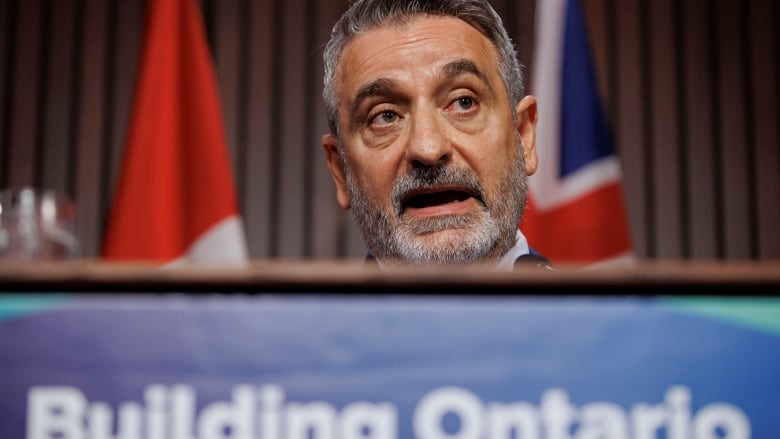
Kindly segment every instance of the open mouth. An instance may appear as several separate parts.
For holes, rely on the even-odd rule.
[[[402,211],[429,211],[433,213],[437,212],[444,213],[448,212],[459,205],[468,201],[478,201],[478,196],[463,188],[437,188],[418,191],[412,191],[403,198],[401,205]]]

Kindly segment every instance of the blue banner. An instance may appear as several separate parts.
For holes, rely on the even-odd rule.
[[[780,302],[776,299],[707,299],[535,297],[267,296],[219,295],[91,296],[0,296],[0,437],[36,439],[228,439],[643,439],[780,438]]]

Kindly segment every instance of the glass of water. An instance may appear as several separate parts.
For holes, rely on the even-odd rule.
[[[79,254],[79,244],[76,235],[76,205],[64,195],[54,191],[26,187],[18,189],[7,189],[0,192],[0,260],[21,261],[61,261],[75,259]]]

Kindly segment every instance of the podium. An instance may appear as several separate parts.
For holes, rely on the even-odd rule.
[[[693,438],[776,438],[780,431],[780,295],[780,265],[776,263],[737,264],[655,263],[617,270],[592,271],[563,268],[556,272],[528,268],[505,274],[471,268],[432,270],[420,268],[385,272],[358,262],[257,261],[245,269],[190,268],[162,269],[153,267],[89,263],[0,266],[0,438],[332,439]]]

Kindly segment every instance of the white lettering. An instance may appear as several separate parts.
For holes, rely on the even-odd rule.
[[[693,422],[695,435],[696,439],[749,439],[751,428],[748,420],[745,414],[738,408],[729,404],[712,404],[701,409],[696,415]],[[725,432],[725,436],[721,436],[718,430]]]
[[[253,439],[253,418],[255,411],[254,389],[250,386],[239,386],[233,390],[232,403],[222,402],[217,402],[210,404],[204,408],[198,421],[198,431],[200,439]]]
[[[143,437],[141,432],[142,418],[142,409],[139,403],[126,402],[120,405],[119,410],[119,422],[117,439],[142,439]]]
[[[499,404],[490,404],[488,410],[488,417],[489,439],[512,439],[512,433],[514,430],[514,437],[521,439],[538,439],[540,435],[540,424],[539,420],[540,416],[538,410],[532,405],[528,403],[514,403],[509,405]]]
[[[112,432],[113,416],[110,406],[104,403],[95,403],[90,406],[88,415],[89,423],[88,430],[90,439],[112,439],[111,430]]]
[[[166,401],[167,397],[165,387],[160,385],[152,385],[147,388],[145,394],[147,409],[146,417],[147,421],[147,439],[166,439],[165,424],[166,415],[165,410]]]
[[[258,393],[258,395],[262,408],[260,415],[260,424],[261,430],[260,435],[260,439],[281,439],[280,431],[281,427],[281,409],[285,396],[283,389],[279,386],[275,385],[269,385],[262,388]]]
[[[637,404],[631,412],[632,421],[635,439],[655,439],[657,430],[661,429],[666,424],[666,411],[664,406],[653,406],[646,404]]]
[[[573,406],[569,403],[567,393],[560,389],[552,389],[545,392],[542,397],[541,408],[548,439],[570,439],[569,432],[572,426],[572,423],[577,415],[576,411]]]
[[[178,385],[173,387],[171,394],[171,439],[193,439],[192,430],[194,422],[195,407],[196,401],[194,389],[192,387],[184,385]]]
[[[89,421],[87,430],[89,439],[143,439],[141,433],[141,409],[139,405],[134,403],[125,403],[121,405],[118,414],[118,423],[116,436],[112,436],[113,422],[113,413],[110,406],[105,403],[98,402],[90,405],[87,417]]]
[[[690,404],[690,391],[684,387],[677,386],[668,390],[666,394],[666,404],[670,411],[669,418],[668,433],[669,439],[689,439],[691,436],[690,421],[691,423]]]
[[[28,394],[26,439],[399,439],[398,409],[391,403],[352,402],[339,409],[327,402],[319,401],[306,403],[286,402],[284,389],[277,385],[258,387],[243,384],[234,388],[229,401],[216,401],[198,408],[196,391],[191,385],[150,385],[143,391],[143,402],[122,402],[116,410],[104,402],[90,402],[79,389],[71,387],[32,387]],[[691,408],[692,396],[689,388],[681,386],[670,387],[665,393],[663,401],[655,405],[639,402],[628,410],[614,403],[597,402],[574,406],[565,390],[553,388],[543,392],[538,406],[527,402],[485,403],[468,389],[453,386],[434,389],[422,397],[413,413],[412,426],[416,439],[656,439],[659,435],[671,439],[750,439],[751,425],[747,415],[738,407],[723,402],[707,405],[694,412]]]
[[[286,417],[287,439],[335,439],[335,419],[336,415],[335,410],[331,405],[324,402],[314,402],[306,404],[292,403],[287,406]]]
[[[621,439],[629,437],[628,424],[624,410],[619,406],[609,403],[592,403],[584,406],[581,410],[581,425],[576,434],[576,439]]]
[[[29,392],[28,405],[27,439],[48,439],[56,437],[60,439],[84,439],[85,435],[83,419],[87,403],[85,396],[79,390],[69,387],[34,387]]]
[[[365,402],[356,402],[350,404],[343,409],[340,424],[340,430],[341,434],[339,439],[397,439],[397,413],[395,407],[388,403],[380,404],[373,404]]]
[[[428,393],[421,401],[415,411],[413,423],[415,433],[418,439],[480,439],[482,432],[482,401],[470,391],[457,387],[444,387]],[[456,434],[450,434],[444,430],[443,419],[449,413],[456,415],[460,422],[460,426]]]

